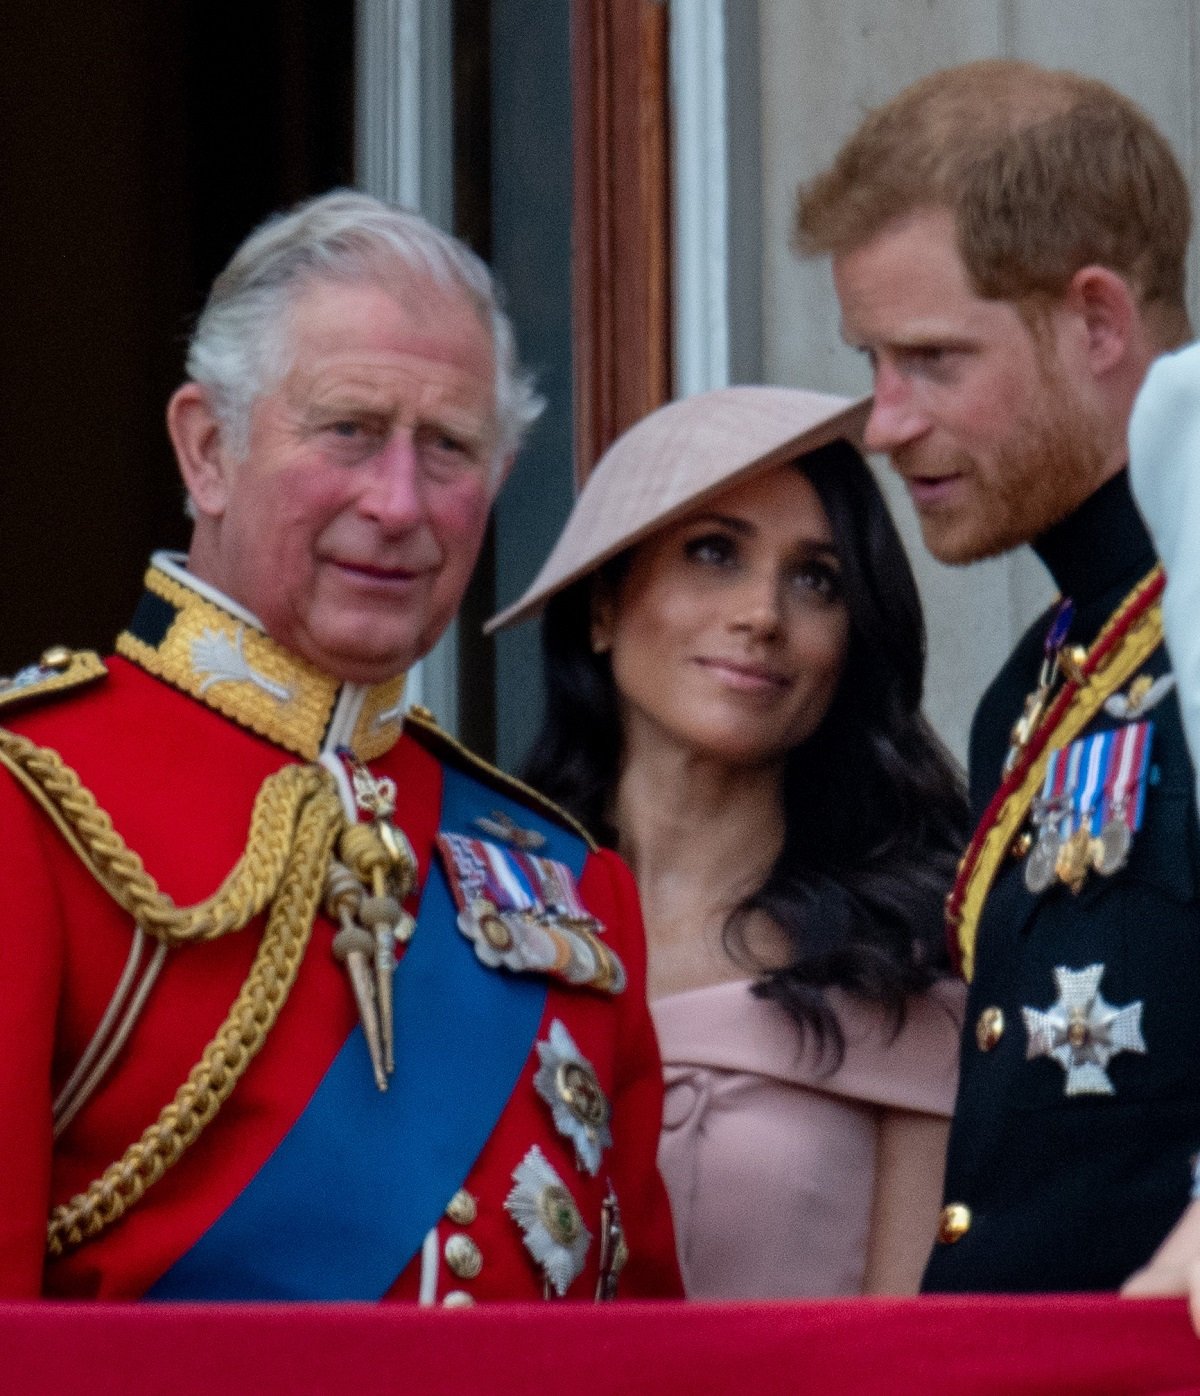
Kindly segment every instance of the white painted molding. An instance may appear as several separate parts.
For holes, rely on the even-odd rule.
[[[419,211],[442,228],[451,229],[453,216],[452,0],[357,0],[357,96],[356,161],[359,186],[379,196]]]
[[[760,382],[763,374],[761,91],[758,6],[743,0],[671,0],[669,14],[673,262],[672,266],[674,393],[683,395],[740,382]]]
[[[674,391],[677,397],[729,384],[730,378],[729,230],[729,144],[726,67],[726,0],[673,0],[669,8],[673,219]]]
[[[358,185],[369,193],[416,210],[447,231],[453,228],[452,0],[356,0],[356,172]],[[406,690],[408,703],[429,706],[445,728],[456,734],[459,726],[457,625],[455,621],[429,655],[411,671]]]

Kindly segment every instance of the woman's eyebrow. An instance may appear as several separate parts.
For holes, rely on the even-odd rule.
[[[715,526],[722,527],[741,536],[751,536],[757,531],[755,525],[744,518],[709,511],[691,517],[687,522],[689,526]],[[838,561],[839,554],[835,543],[824,538],[801,537],[794,540],[793,547],[794,551],[806,554],[821,554]]]
[[[797,540],[796,546],[797,550],[810,554],[815,554],[827,556],[832,559],[838,560],[840,555],[835,544],[823,539],[804,538]]]
[[[703,524],[720,526],[743,535],[751,535],[755,530],[754,525],[745,519],[734,516],[728,516],[712,512],[708,512],[692,516],[687,522],[692,525]]]

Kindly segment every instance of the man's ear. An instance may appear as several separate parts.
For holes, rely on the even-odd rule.
[[[497,460],[493,465],[492,484],[492,495],[493,499],[497,496],[508,478],[514,465],[517,452],[511,451],[505,456]]]
[[[1139,334],[1139,307],[1136,295],[1126,280],[1115,271],[1101,265],[1087,265],[1076,272],[1069,283],[1066,296],[1068,307],[1078,316],[1083,329],[1086,356],[1093,373],[1100,379],[1124,364]]]
[[[221,427],[206,390],[197,383],[188,381],[175,392],[168,403],[166,416],[167,428],[185,487],[198,515],[215,518],[222,516],[228,502],[232,463],[223,443]]]

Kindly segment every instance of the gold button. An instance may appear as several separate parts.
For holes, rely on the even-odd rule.
[[[479,1275],[483,1263],[481,1251],[476,1243],[469,1237],[461,1233],[455,1233],[448,1238],[444,1247],[444,1255],[449,1268],[458,1278],[468,1280],[473,1279]]]
[[[464,1189],[460,1189],[453,1195],[445,1210],[446,1217],[457,1225],[464,1226],[469,1225],[477,1219],[478,1209],[476,1200],[471,1193]]]
[[[55,646],[48,649],[42,654],[40,662],[41,667],[59,672],[67,670],[70,666],[72,659],[72,652],[64,646]]]
[[[965,1204],[952,1203],[946,1205],[941,1211],[938,1230],[938,1241],[943,1244],[954,1244],[967,1234],[970,1228],[972,1219],[970,1210]]]
[[[1013,842],[1010,851],[1012,857],[1018,859],[1025,857],[1030,851],[1033,845],[1033,835],[1027,830],[1019,835]]]
[[[975,1032],[977,1046],[981,1052],[988,1052],[995,1048],[1003,1035],[1005,1028],[1004,1014],[999,1007],[991,1006],[983,1009],[977,1020]]]
[[[451,1309],[472,1307],[476,1302],[473,1296],[462,1290],[451,1290],[442,1299],[442,1306]]]
[[[1084,669],[1088,656],[1087,650],[1081,645],[1068,648],[1065,647],[1059,651],[1059,666],[1069,680],[1076,685],[1081,686],[1087,683],[1087,676]]]

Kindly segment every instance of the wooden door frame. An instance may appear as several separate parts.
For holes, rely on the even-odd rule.
[[[668,16],[664,0],[571,0],[573,156],[572,265],[574,445],[576,481],[582,483],[600,455],[617,435],[671,396],[671,361]]]

